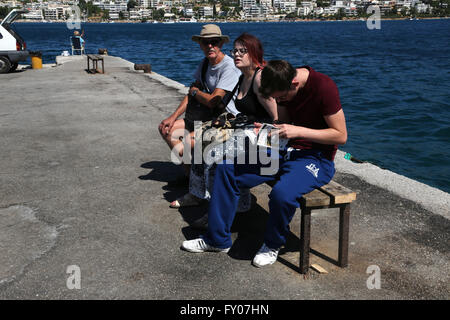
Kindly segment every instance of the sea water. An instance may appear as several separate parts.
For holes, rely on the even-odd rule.
[[[365,21],[334,21],[282,23],[227,23],[219,24],[223,32],[233,40],[243,32],[249,32],[259,37],[264,45],[265,59],[286,59],[296,66],[309,65],[317,71],[327,74],[335,81],[340,91],[341,102],[346,116],[349,135],[347,144],[339,148],[357,158],[444,190],[450,193],[450,19],[422,20],[381,21],[380,29],[369,29]],[[151,63],[153,71],[187,85],[192,82],[194,71],[203,56],[197,43],[191,41],[191,36],[200,34],[202,23],[181,23],[177,24],[125,23],[106,24],[82,23],[81,28],[85,30],[86,53],[97,53],[98,48],[107,48],[110,55],[118,56],[135,63]],[[27,42],[29,50],[43,52],[44,63],[54,63],[55,57],[65,50],[70,50],[70,36],[74,32],[63,23],[15,23],[15,28]],[[227,54],[232,47],[231,42],[222,47]]]

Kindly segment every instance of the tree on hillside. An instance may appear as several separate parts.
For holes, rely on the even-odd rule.
[[[110,19],[109,10],[105,9],[102,14],[103,14],[103,19],[108,20]]]
[[[337,14],[335,16],[336,20],[342,20],[342,18],[346,17],[345,10],[346,9],[340,8],[339,7]]]
[[[162,20],[164,18],[165,10],[163,9],[159,9],[157,10],[153,10],[153,19],[156,20]]]
[[[78,5],[80,8],[81,12],[88,13],[88,17],[90,17],[94,15],[100,15],[102,11],[98,6],[92,4],[92,2],[87,2],[84,0],[80,0],[78,4]]]
[[[137,6],[137,2],[133,0],[129,0],[127,4],[127,11],[129,11]]]
[[[0,7],[0,19],[1,19],[5,18],[8,13],[9,13],[10,9],[7,7]]]

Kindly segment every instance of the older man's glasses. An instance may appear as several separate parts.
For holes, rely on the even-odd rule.
[[[239,52],[239,55],[244,55],[249,52],[248,51],[246,48],[235,48],[231,50],[230,49],[230,53],[232,56],[236,56]]]
[[[218,46],[221,41],[221,39],[219,38],[212,38],[210,39],[202,39],[201,42],[204,46],[207,46],[211,44],[213,46]]]

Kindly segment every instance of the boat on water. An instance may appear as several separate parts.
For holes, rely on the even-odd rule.
[[[183,17],[179,19],[178,22],[183,23],[196,23],[198,22],[197,19],[193,18],[195,17],[187,18]]]

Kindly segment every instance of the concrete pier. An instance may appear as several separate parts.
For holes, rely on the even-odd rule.
[[[133,64],[118,57],[106,56],[104,74],[87,74],[85,57],[57,57],[58,64],[38,70],[24,69],[0,77],[0,299],[307,299],[450,299],[450,238],[450,195],[444,192],[368,164],[356,164],[344,159],[343,152],[338,152],[336,181],[358,192],[357,201],[351,205],[349,267],[341,269],[332,262],[337,259],[338,213],[332,210],[321,211],[312,216],[311,261],[326,269],[329,274],[320,274],[312,270],[305,276],[298,274],[299,214],[290,225],[292,233],[276,264],[262,269],[252,267],[251,260],[261,244],[268,213],[267,196],[270,191],[266,185],[252,189],[255,203],[251,212],[237,215],[233,229],[234,244],[229,254],[215,253],[193,254],[180,250],[181,242],[200,234],[188,224],[201,216],[205,207],[177,210],[169,208],[169,202],[188,190],[168,184],[183,170],[170,162],[169,150],[158,134],[157,125],[175,109],[187,89],[182,85],[155,73],[149,74],[133,70]],[[376,286],[374,270],[379,270],[380,287]],[[80,282],[76,282],[74,270],[80,271]]]

